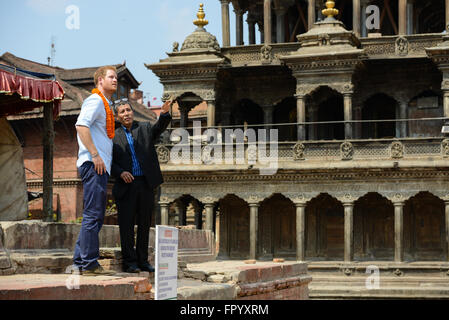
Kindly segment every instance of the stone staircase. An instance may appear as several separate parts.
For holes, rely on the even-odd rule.
[[[0,222],[0,275],[27,274],[37,273],[46,274],[64,273],[68,267],[72,266],[73,250],[80,230],[81,224],[49,223],[34,220],[26,221]],[[215,259],[215,244],[212,232],[201,230],[181,229],[179,233],[179,247],[178,254],[179,260],[186,263],[211,261]],[[104,225],[99,235],[100,245],[100,256],[99,263],[107,269],[121,272],[121,260],[119,228],[115,225]],[[150,263],[154,264],[154,250],[155,228],[150,229],[150,242],[148,250]]]

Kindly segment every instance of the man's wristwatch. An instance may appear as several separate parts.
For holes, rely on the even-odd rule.
[[[92,158],[94,158],[98,156],[98,152],[94,154],[93,153]]]

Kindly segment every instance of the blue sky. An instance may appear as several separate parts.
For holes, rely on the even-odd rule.
[[[166,57],[166,52],[172,52],[172,44],[175,40],[181,44],[188,35],[195,30],[193,23],[200,3],[204,3],[204,8],[209,25],[206,26],[207,31],[215,35],[222,45],[221,20],[221,6],[219,0],[132,0],[128,1],[104,0],[0,0],[2,9],[0,13],[0,55],[7,51],[19,57],[46,64],[50,51],[51,40],[54,36],[56,51],[54,65],[64,68],[78,68],[121,63],[126,60],[126,64],[138,81],[143,82],[139,88],[148,97],[157,97],[156,105],[160,103],[163,87],[152,71],[145,68],[144,63],[154,63]],[[66,13],[66,8],[73,5],[79,8],[79,29],[67,29],[67,22],[73,23],[73,11]],[[230,5],[231,29],[231,43],[235,43],[234,15],[232,5]]]

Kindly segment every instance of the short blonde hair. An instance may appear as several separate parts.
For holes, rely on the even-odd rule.
[[[102,66],[95,71],[94,76],[94,82],[96,87],[98,85],[98,81],[100,77],[104,78],[106,75],[108,70],[111,70],[117,73],[117,70],[115,66]]]

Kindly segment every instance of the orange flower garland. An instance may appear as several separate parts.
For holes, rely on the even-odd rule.
[[[102,99],[105,107],[106,115],[106,126],[107,136],[111,139],[113,139],[115,134],[115,121],[113,113],[111,109],[107,100],[101,92],[101,91],[96,88],[92,90],[93,95],[94,93],[98,94]]]

